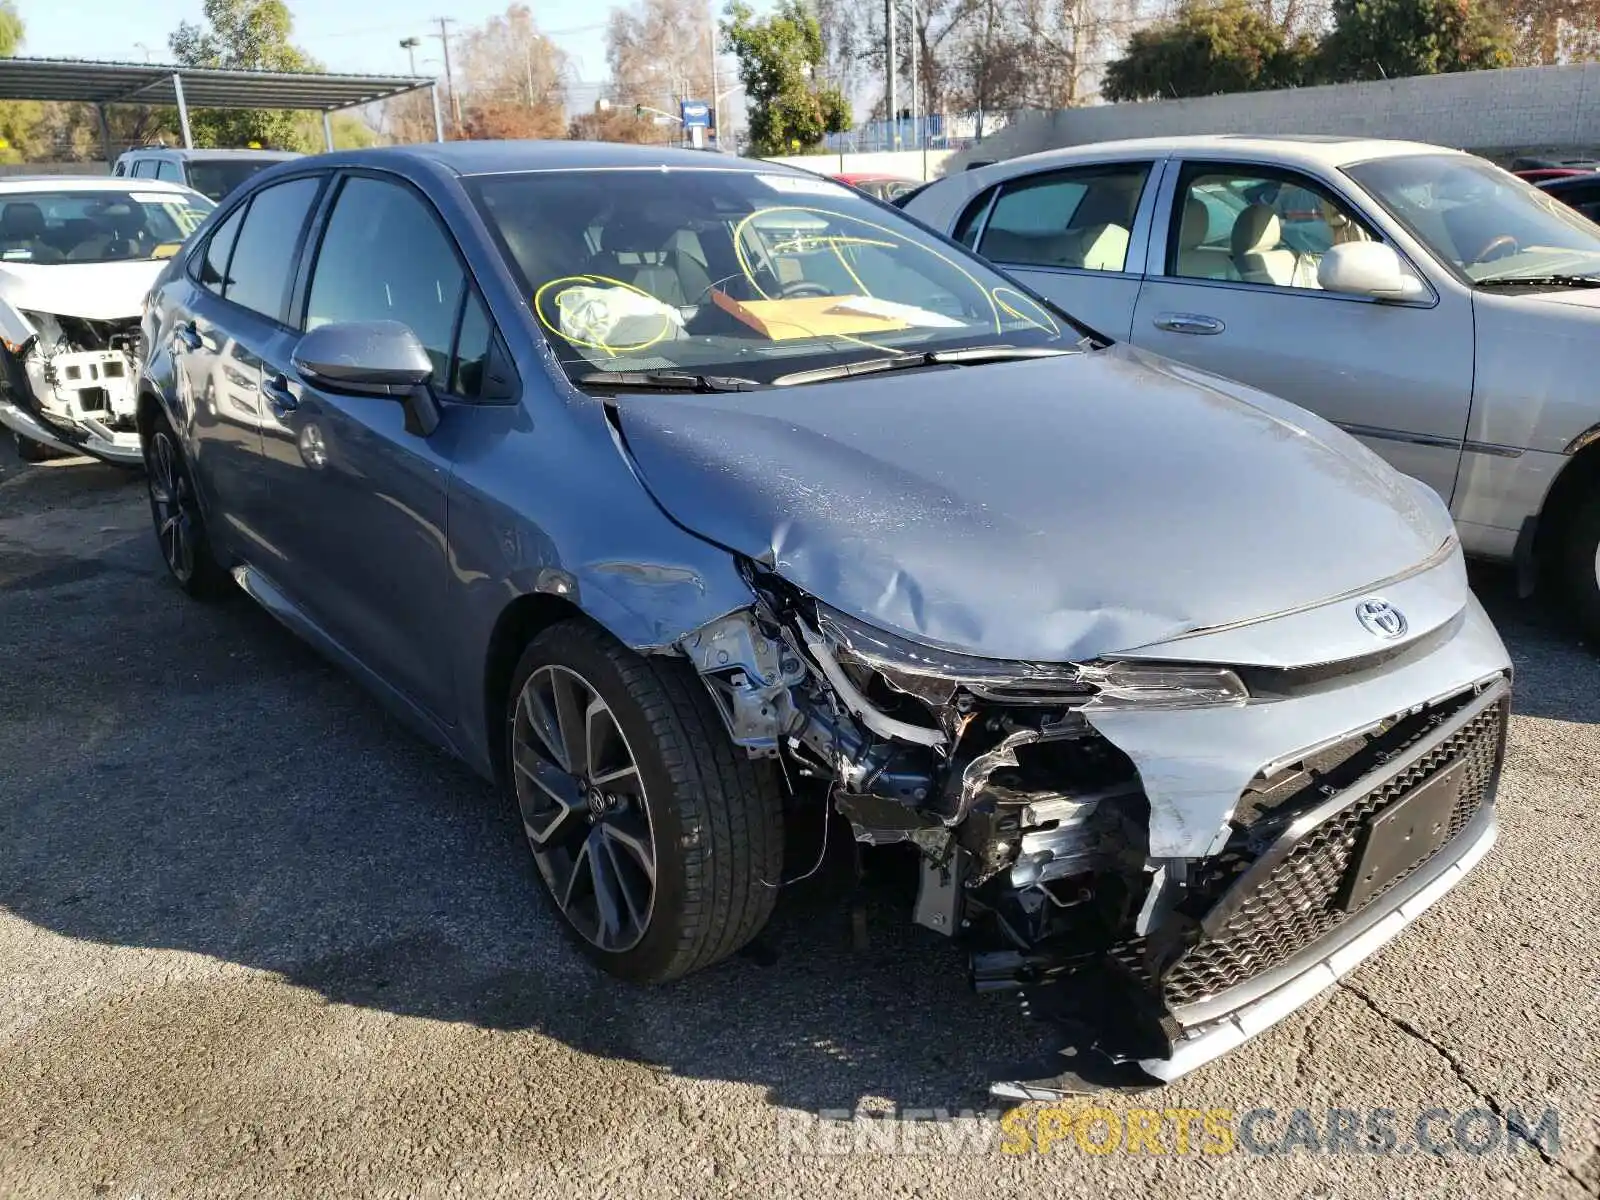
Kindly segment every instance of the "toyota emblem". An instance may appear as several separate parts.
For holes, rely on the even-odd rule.
[[[1400,611],[1382,599],[1365,599],[1356,606],[1357,617],[1364,628],[1375,636],[1388,640],[1402,636],[1408,628],[1408,623]]]

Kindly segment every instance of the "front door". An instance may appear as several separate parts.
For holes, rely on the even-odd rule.
[[[1456,296],[1428,294],[1417,302],[1386,302],[1320,290],[1316,263],[1334,241],[1376,239],[1375,226],[1326,185],[1302,175],[1264,166],[1190,160],[1176,176],[1152,241],[1150,273],[1139,295],[1130,339],[1134,344],[1288,399],[1347,429],[1399,469],[1430,484],[1447,503],[1451,498],[1468,421],[1473,380],[1474,336],[1470,302]]]
[[[474,305],[460,338],[487,337],[485,320],[450,236],[421,195],[388,179],[356,175],[343,180],[326,221],[307,287],[302,328],[337,322],[388,320],[404,323],[415,333],[437,365],[431,386],[445,402],[443,423],[429,436],[408,430],[406,406],[397,398],[341,393],[311,385],[293,366],[291,355],[264,365],[263,391],[269,402],[262,449],[280,493],[270,535],[289,552],[290,572],[281,583],[295,603],[356,658],[446,725],[454,718],[454,699],[449,652],[447,515],[452,446],[473,411],[449,401],[456,390],[456,329],[464,303]]]

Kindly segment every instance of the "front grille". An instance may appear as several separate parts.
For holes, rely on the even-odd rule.
[[[1396,773],[1304,835],[1272,870],[1257,880],[1240,879],[1250,890],[1242,897],[1225,897],[1238,905],[1214,936],[1204,938],[1180,957],[1161,980],[1163,999],[1173,1009],[1211,998],[1285,962],[1376,902],[1381,896],[1427,861],[1427,856],[1402,870],[1355,912],[1346,912],[1336,904],[1366,823],[1426,781],[1456,762],[1463,762],[1461,788],[1451,814],[1446,845],[1461,833],[1488,799],[1496,776],[1510,699],[1503,695],[1419,757],[1413,758]]]

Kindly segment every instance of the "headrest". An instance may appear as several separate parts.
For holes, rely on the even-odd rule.
[[[25,238],[40,237],[44,232],[46,227],[42,210],[36,203],[22,201],[6,204],[0,215],[0,230],[9,238]]]
[[[1186,201],[1180,227],[1179,242],[1180,250],[1191,250],[1202,244],[1209,234],[1210,219],[1208,210],[1203,202],[1197,197],[1190,195]]]
[[[1257,203],[1247,207],[1236,220],[1231,237],[1231,250],[1235,257],[1277,249],[1281,241],[1281,227],[1278,215],[1269,205]]]
[[[601,250],[608,253],[627,252],[656,252],[662,250],[673,237],[676,227],[637,210],[617,209],[603,224],[600,233]]]

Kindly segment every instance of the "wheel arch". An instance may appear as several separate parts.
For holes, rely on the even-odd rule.
[[[483,742],[496,784],[505,784],[507,766],[503,732],[507,711],[508,694],[516,665],[527,645],[544,630],[562,621],[577,618],[599,627],[597,623],[568,598],[545,592],[530,592],[519,596],[508,603],[495,620],[484,655],[482,673]]]

